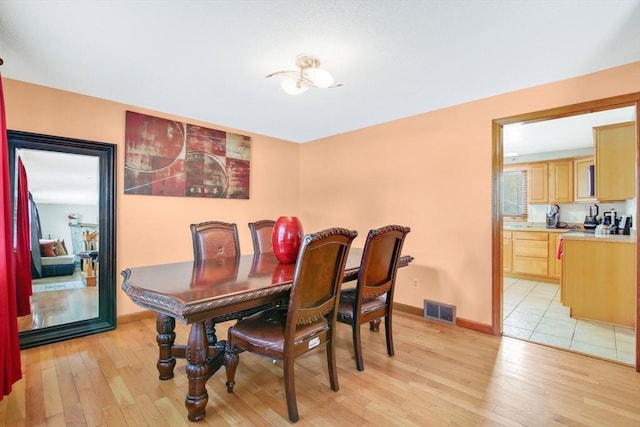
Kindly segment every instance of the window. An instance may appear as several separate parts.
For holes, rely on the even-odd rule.
[[[502,210],[503,216],[515,219],[526,219],[527,215],[527,170],[512,170],[503,172],[503,203]]]

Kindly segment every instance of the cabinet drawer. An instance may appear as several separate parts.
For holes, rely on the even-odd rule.
[[[548,263],[546,258],[536,258],[522,257],[514,256],[513,263],[513,271],[516,273],[528,274],[540,276],[548,276]]]
[[[548,239],[548,233],[546,232],[541,232],[527,231],[525,232],[513,232],[513,238],[515,239],[530,240],[540,240],[547,241]]]
[[[515,240],[513,248],[514,254],[516,256],[543,258],[545,263],[547,262],[549,246],[547,241],[531,240]]]

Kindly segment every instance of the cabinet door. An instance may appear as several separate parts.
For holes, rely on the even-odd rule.
[[[548,163],[537,163],[529,165],[528,184],[528,193],[529,203],[548,203]]]
[[[573,203],[573,161],[569,159],[565,160],[560,160],[549,162],[548,169],[549,167],[549,203]]]
[[[571,317],[580,318],[633,328],[635,324],[636,310],[636,287],[637,279],[636,256],[636,244],[624,242],[565,239],[563,243],[562,290],[562,303],[571,308]]]
[[[503,254],[503,272],[512,272],[512,266],[513,248],[511,232],[504,232],[503,237],[503,248],[502,246]]]
[[[548,247],[549,254],[548,258],[549,266],[549,277],[560,279],[561,278],[562,266],[561,260],[557,259],[557,253],[559,241],[562,233],[550,232],[549,235],[549,249]]]
[[[594,156],[587,156],[589,157],[579,158],[574,161],[574,202],[596,202],[594,189],[590,187],[595,185],[595,181],[591,181],[589,168],[594,165]]]
[[[636,149],[635,122],[626,122],[594,128],[596,180],[596,198],[601,201],[619,201],[635,198],[635,183]]]

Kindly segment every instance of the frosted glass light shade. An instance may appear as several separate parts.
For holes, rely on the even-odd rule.
[[[298,95],[303,93],[307,91],[307,87],[302,85],[298,86],[296,80],[290,78],[286,78],[281,81],[281,86],[283,90],[287,93],[291,95]]]
[[[327,88],[334,83],[334,79],[332,75],[328,72],[324,70],[317,68],[309,68],[305,71],[308,77],[318,88]]]

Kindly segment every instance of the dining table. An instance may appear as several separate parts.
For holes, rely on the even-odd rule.
[[[294,276],[295,264],[280,264],[272,253],[246,255],[127,268],[122,271],[123,281],[121,287],[134,303],[157,314],[156,321],[158,356],[156,364],[160,381],[173,378],[177,358],[187,359],[186,373],[188,380],[188,389],[185,402],[189,421],[199,421],[205,417],[208,398],[206,382],[225,362],[226,340],[218,340],[212,318],[223,319],[225,315],[229,315],[269,304],[286,304]],[[346,263],[343,283],[357,280],[363,248],[351,248]],[[186,345],[175,343],[175,320],[191,326]],[[402,255],[397,262],[397,268],[407,266],[414,258],[409,255]]]

